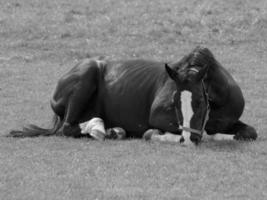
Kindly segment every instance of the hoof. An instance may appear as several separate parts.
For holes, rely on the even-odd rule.
[[[152,137],[156,135],[160,135],[161,132],[157,129],[150,129],[146,131],[143,136],[143,139],[147,141],[150,140],[151,140]]]
[[[126,138],[126,132],[123,128],[117,127],[113,128],[107,129],[106,134],[107,134],[106,138],[109,139],[116,139],[121,140]]]

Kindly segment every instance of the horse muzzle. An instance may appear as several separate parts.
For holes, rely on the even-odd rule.
[[[201,142],[202,136],[201,134],[193,133],[191,131],[190,140],[196,145],[197,145]]]

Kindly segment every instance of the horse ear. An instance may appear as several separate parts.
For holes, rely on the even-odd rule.
[[[165,68],[167,72],[171,79],[176,80],[178,79],[178,74],[175,70],[168,66],[170,65],[166,64],[165,63]]]

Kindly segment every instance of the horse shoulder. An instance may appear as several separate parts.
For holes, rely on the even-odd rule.
[[[149,122],[152,127],[160,129],[165,131],[176,132],[177,130],[176,118],[175,113],[175,108],[173,100],[173,95],[176,90],[175,86],[176,85],[171,82],[166,81],[166,84],[161,87],[156,94],[153,102],[151,106],[150,113]]]

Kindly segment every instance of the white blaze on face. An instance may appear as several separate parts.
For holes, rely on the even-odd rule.
[[[192,93],[188,91],[182,91],[181,94],[181,109],[183,117],[183,126],[186,127],[190,128],[190,121],[193,115],[193,111],[191,103],[192,101]],[[190,139],[190,137],[191,133],[187,131],[183,130],[182,133],[182,135],[185,141],[184,140],[184,144],[188,144],[192,143]]]

